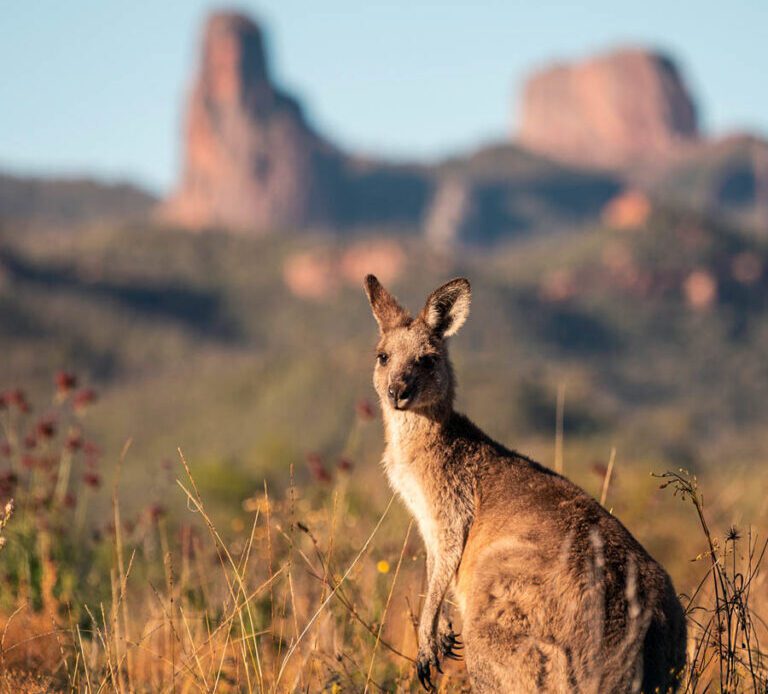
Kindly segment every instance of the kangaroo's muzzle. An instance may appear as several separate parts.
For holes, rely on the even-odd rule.
[[[399,381],[389,385],[387,391],[390,402],[395,410],[406,410],[414,395],[416,390],[416,385],[414,381]]]

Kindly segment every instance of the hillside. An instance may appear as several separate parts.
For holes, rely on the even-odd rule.
[[[187,235],[143,227],[74,233],[52,245],[35,236],[5,239],[0,252],[0,336],[5,354],[0,364],[0,390],[19,385],[44,394],[56,369],[75,370],[101,394],[88,420],[107,450],[116,451],[132,435],[136,461],[126,481],[139,486],[142,475],[183,445],[191,459],[253,479],[273,475],[284,483],[286,467],[293,462],[305,476],[304,457],[309,451],[332,452],[342,448],[360,399],[374,396],[369,382],[375,329],[357,277],[380,262],[364,253],[365,240],[341,241],[322,236],[248,239],[219,234]],[[413,238],[397,241],[402,253],[379,271],[414,309],[429,290],[448,277],[462,273],[473,279],[473,312],[453,348],[460,382],[460,405],[499,438],[550,460],[557,388],[565,383],[568,456],[584,462],[603,458],[610,445],[617,445],[628,463],[641,460],[653,468],[674,465],[699,467],[715,463],[727,446],[733,462],[754,460],[764,440],[763,394],[768,386],[766,305],[768,250],[765,243],[688,215],[658,212],[643,229],[622,232],[598,227],[587,233],[524,239],[488,255],[434,254]],[[296,297],[296,277],[286,286],[289,266],[319,289]],[[374,457],[381,446],[379,434],[371,429],[362,450]],[[306,258],[329,263],[326,275]],[[328,274],[341,280],[319,285]]]
[[[737,135],[699,145],[669,166],[651,185],[654,196],[671,204],[700,210],[709,215],[752,230],[763,236],[768,235],[768,141],[755,136]]]
[[[78,225],[115,220],[146,220],[157,200],[152,194],[130,183],[105,183],[92,178],[23,177],[0,173],[0,227],[49,228],[71,228]]]

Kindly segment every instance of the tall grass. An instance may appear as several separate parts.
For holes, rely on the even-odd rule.
[[[694,692],[712,690],[727,692],[747,691],[768,692],[768,654],[759,644],[766,634],[765,612],[760,613],[758,605],[764,607],[766,595],[764,574],[760,571],[768,543],[767,539],[759,543],[750,527],[745,538],[736,526],[730,526],[722,537],[711,530],[705,511],[704,499],[697,478],[683,469],[660,474],[663,488],[671,487],[673,493],[693,505],[707,548],[694,559],[704,561],[710,566],[692,593],[686,596],[689,633],[689,660],[685,681],[685,691]]]
[[[424,584],[423,548],[415,532],[395,511],[394,498],[380,506],[366,490],[354,489],[354,444],[374,413],[362,404],[346,449],[333,469],[317,455],[307,457],[311,483],[297,484],[291,467],[283,490],[274,494],[266,484],[243,500],[242,508],[228,516],[207,504],[194,470],[180,449],[172,469],[177,482],[162,506],[149,502],[141,513],[126,514],[121,504],[120,473],[132,456],[127,443],[114,464],[112,488],[102,485],[103,463],[97,446],[87,438],[87,410],[96,394],[77,388],[75,377],[60,374],[49,414],[38,418],[20,390],[2,395],[3,434],[0,469],[0,569],[0,683],[6,691],[188,691],[329,692],[418,691],[414,665],[415,632]],[[718,535],[710,523],[696,478],[681,472],[664,474],[662,483],[692,505],[702,530],[700,537],[679,536],[678,552],[703,564],[698,582],[684,587],[689,623],[689,665],[684,681],[685,691],[766,691],[768,675],[764,650],[766,586],[760,569],[766,547],[748,530],[745,537],[733,527]],[[446,662],[440,691],[462,691],[468,684],[461,663]],[[614,453],[597,495],[604,501],[616,477]],[[96,501],[109,510],[108,519],[88,517]],[[612,486],[612,502],[628,490]]]

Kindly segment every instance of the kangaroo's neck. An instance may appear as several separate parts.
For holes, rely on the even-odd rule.
[[[417,463],[435,453],[444,437],[446,428],[453,414],[452,404],[449,402],[442,406],[431,408],[428,412],[397,411],[388,406],[384,406],[384,424],[389,458],[395,458],[402,463]]]

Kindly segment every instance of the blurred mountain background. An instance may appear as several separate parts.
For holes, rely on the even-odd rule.
[[[181,445],[223,500],[238,500],[265,475],[283,486],[291,462],[304,477],[306,453],[335,456],[372,391],[370,380],[376,331],[360,283],[372,271],[414,310],[437,284],[458,274],[473,280],[472,318],[455,341],[460,406],[493,435],[551,464],[558,391],[565,400],[566,468],[598,464],[615,445],[626,465],[746,468],[760,464],[766,442],[764,398],[768,388],[768,143],[759,132],[710,136],[700,121],[698,104],[674,56],[635,44],[534,71],[524,85],[518,123],[505,139],[441,159],[401,161],[351,151],[314,127],[301,100],[276,83],[262,27],[248,15],[222,10],[211,15],[204,28],[180,132],[182,162],[178,181],[166,196],[129,182],[0,174],[0,390],[19,385],[43,397],[56,370],[74,371],[99,390],[99,402],[89,414],[91,427],[111,452],[132,436],[134,464],[123,479],[138,497],[151,473]],[[361,460],[376,459],[382,436],[373,428],[359,447]],[[376,468],[368,465],[366,475],[384,485]]]

